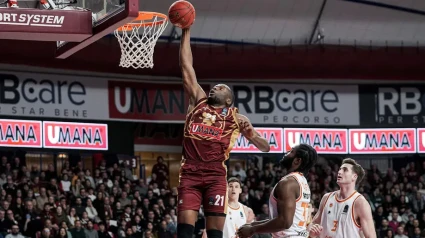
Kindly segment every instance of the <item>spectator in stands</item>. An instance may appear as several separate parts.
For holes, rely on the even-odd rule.
[[[152,175],[155,174],[156,178],[155,180],[152,179],[151,183],[153,184],[154,182],[158,184],[160,186],[162,186],[163,182],[163,181],[168,180],[169,172],[169,171],[168,167],[164,164],[164,160],[162,156],[158,156],[157,159],[157,163],[153,166],[152,171]]]
[[[232,172],[232,176],[237,177],[239,177],[240,181],[245,181],[245,180],[247,177],[247,175],[245,171],[242,167],[240,163],[236,163],[233,171]]]
[[[7,235],[6,236],[5,238],[23,238],[25,237],[21,235],[19,231],[20,231],[20,230],[19,226],[15,224],[15,226],[14,224],[11,228],[11,232]]]
[[[404,227],[402,226],[398,226],[400,227],[397,227],[396,236],[395,234],[394,238],[410,238],[404,234]]]

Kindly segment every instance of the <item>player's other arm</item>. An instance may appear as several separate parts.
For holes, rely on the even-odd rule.
[[[247,217],[247,222],[245,223],[249,224],[255,222],[255,215],[252,209],[246,206],[244,206],[244,211]]]
[[[293,218],[295,213],[296,199],[299,194],[299,184],[294,178],[290,177],[279,182],[276,188],[278,216],[265,222],[261,224],[251,224],[251,234],[249,236],[260,233],[273,233],[281,231],[287,229],[291,227],[293,223]],[[241,230],[238,233],[241,237],[247,237],[245,234],[239,233]]]
[[[310,233],[311,234],[309,234],[311,238],[318,237],[323,229],[323,228],[320,223],[321,223],[322,214],[324,209],[324,207],[330,195],[330,193],[326,193],[322,198],[320,203],[318,212],[316,214],[313,219],[308,228],[307,228]]]
[[[239,127],[242,134],[245,137],[261,151],[264,152],[269,152],[270,150],[270,146],[267,140],[260,135],[253,127],[249,119],[245,116],[241,114],[237,114],[237,116],[239,123]]]
[[[376,234],[371,208],[369,204],[366,199],[362,196],[355,201],[353,210],[354,210],[356,214],[360,221],[361,230],[365,238],[376,238]]]
[[[182,73],[183,83],[184,88],[185,92],[189,95],[190,101],[189,103],[190,107],[195,106],[196,102],[205,97],[207,97],[205,93],[198,83],[196,77],[195,71],[193,67],[193,58],[190,43],[190,28],[182,30],[181,42],[180,47],[180,65]]]

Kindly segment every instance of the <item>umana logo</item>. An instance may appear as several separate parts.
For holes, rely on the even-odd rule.
[[[289,132],[287,137],[289,145],[293,147],[299,144],[308,144],[314,147],[327,148],[338,148],[336,147],[342,148],[343,146],[340,135],[338,134],[332,135],[328,135],[324,133],[320,135],[321,134],[314,134],[306,133],[306,134],[298,132],[292,133],[294,132]]]
[[[28,126],[24,125],[18,126],[20,125],[15,125],[7,124],[6,126],[2,126],[0,123],[0,141],[5,142],[9,141],[13,142],[26,141],[30,141],[37,142],[38,139],[37,139],[35,131],[34,126],[30,125]]]
[[[193,123],[190,130],[191,134],[203,136],[218,139],[216,140],[220,140],[223,132],[223,130],[219,128],[212,126],[207,125],[200,123]]]
[[[101,150],[108,150],[108,128],[106,124],[84,123],[51,122],[43,122],[43,127],[44,147],[47,148],[70,149],[78,149]]]
[[[285,147],[286,151],[290,151],[294,146],[301,144],[308,144],[312,146],[319,153],[340,154],[344,154],[348,153],[348,139],[347,137],[348,133],[346,129],[332,129],[300,128],[284,128],[285,142]]]
[[[99,145],[103,144],[101,134],[98,128],[77,128],[71,129],[68,127],[65,128],[61,126],[47,126],[47,136],[50,143],[55,144],[67,144],[94,145],[99,144]]]
[[[411,146],[407,133],[395,134],[384,134],[378,135],[375,133],[368,134],[366,133],[353,133],[354,140],[353,142],[356,149],[362,150],[360,149],[377,148],[401,148],[406,147],[410,148]]]
[[[377,153],[387,154],[392,153],[416,153],[416,129],[414,128],[398,129],[379,128],[375,129],[349,129],[350,149],[350,153],[354,154]]]

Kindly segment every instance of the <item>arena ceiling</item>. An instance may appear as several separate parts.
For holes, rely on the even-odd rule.
[[[264,44],[268,45],[311,44],[322,42],[326,44],[390,46],[410,46],[425,45],[425,1],[417,0],[261,0],[216,0],[212,1],[198,0],[191,0],[197,12],[192,36],[202,41],[221,42],[230,41],[236,43],[244,42]],[[147,0],[141,0],[141,9],[164,12],[174,0],[163,0],[159,1]],[[165,39],[168,35],[170,40],[177,39],[179,33],[170,25],[163,34]]]
[[[194,62],[198,77],[202,79],[250,79],[255,80],[293,78],[369,79],[424,80],[425,68],[425,1],[417,0],[238,0],[191,0],[197,11],[196,21],[192,31]],[[180,31],[169,24],[155,50],[155,69],[126,69],[118,67],[120,49],[113,34],[89,46],[65,60],[55,59],[56,42],[48,42],[1,40],[0,64],[27,65],[63,69],[91,71],[134,75],[138,74],[181,77],[178,62],[178,46]],[[174,0],[140,0],[140,10],[166,13]]]

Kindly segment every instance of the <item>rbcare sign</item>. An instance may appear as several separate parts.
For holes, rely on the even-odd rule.
[[[60,122],[55,122],[43,121],[43,148],[70,149],[93,150],[108,150],[108,131],[107,124],[78,123]]]
[[[417,146],[416,139],[416,128],[400,129],[393,129],[377,128],[375,129],[349,129],[350,143],[349,150],[350,154],[389,154],[412,153],[417,153],[416,146]]]
[[[0,115],[4,115],[20,117],[42,117],[57,118],[80,119],[91,119],[104,120],[109,117],[108,112],[107,81],[103,79],[74,76],[47,74],[6,72],[0,72]]]
[[[255,128],[257,132],[259,132],[261,136],[263,136],[269,142],[270,148],[270,152],[268,153],[283,153],[284,149],[283,138],[283,129],[281,128]],[[231,153],[263,153],[259,150],[251,143],[241,134],[240,133],[238,138],[237,138]]]
[[[373,125],[390,126],[416,126],[425,123],[425,87],[421,86],[369,86],[363,85],[359,87],[362,97],[360,97],[361,111],[361,119],[362,123]]]
[[[245,115],[250,119],[253,124],[291,124],[314,125],[359,125],[359,107],[358,86],[352,86],[333,85],[283,84],[259,85],[253,84],[230,84],[233,90],[235,97],[234,106],[239,108],[240,113]]]
[[[34,121],[12,120],[8,120],[0,119],[0,147],[19,147],[42,148],[42,125],[40,121]]]
[[[310,128],[285,128],[284,133],[285,151],[290,151],[294,147],[300,144],[306,144],[310,145],[320,154],[348,154],[348,134],[347,129],[332,129]]]

